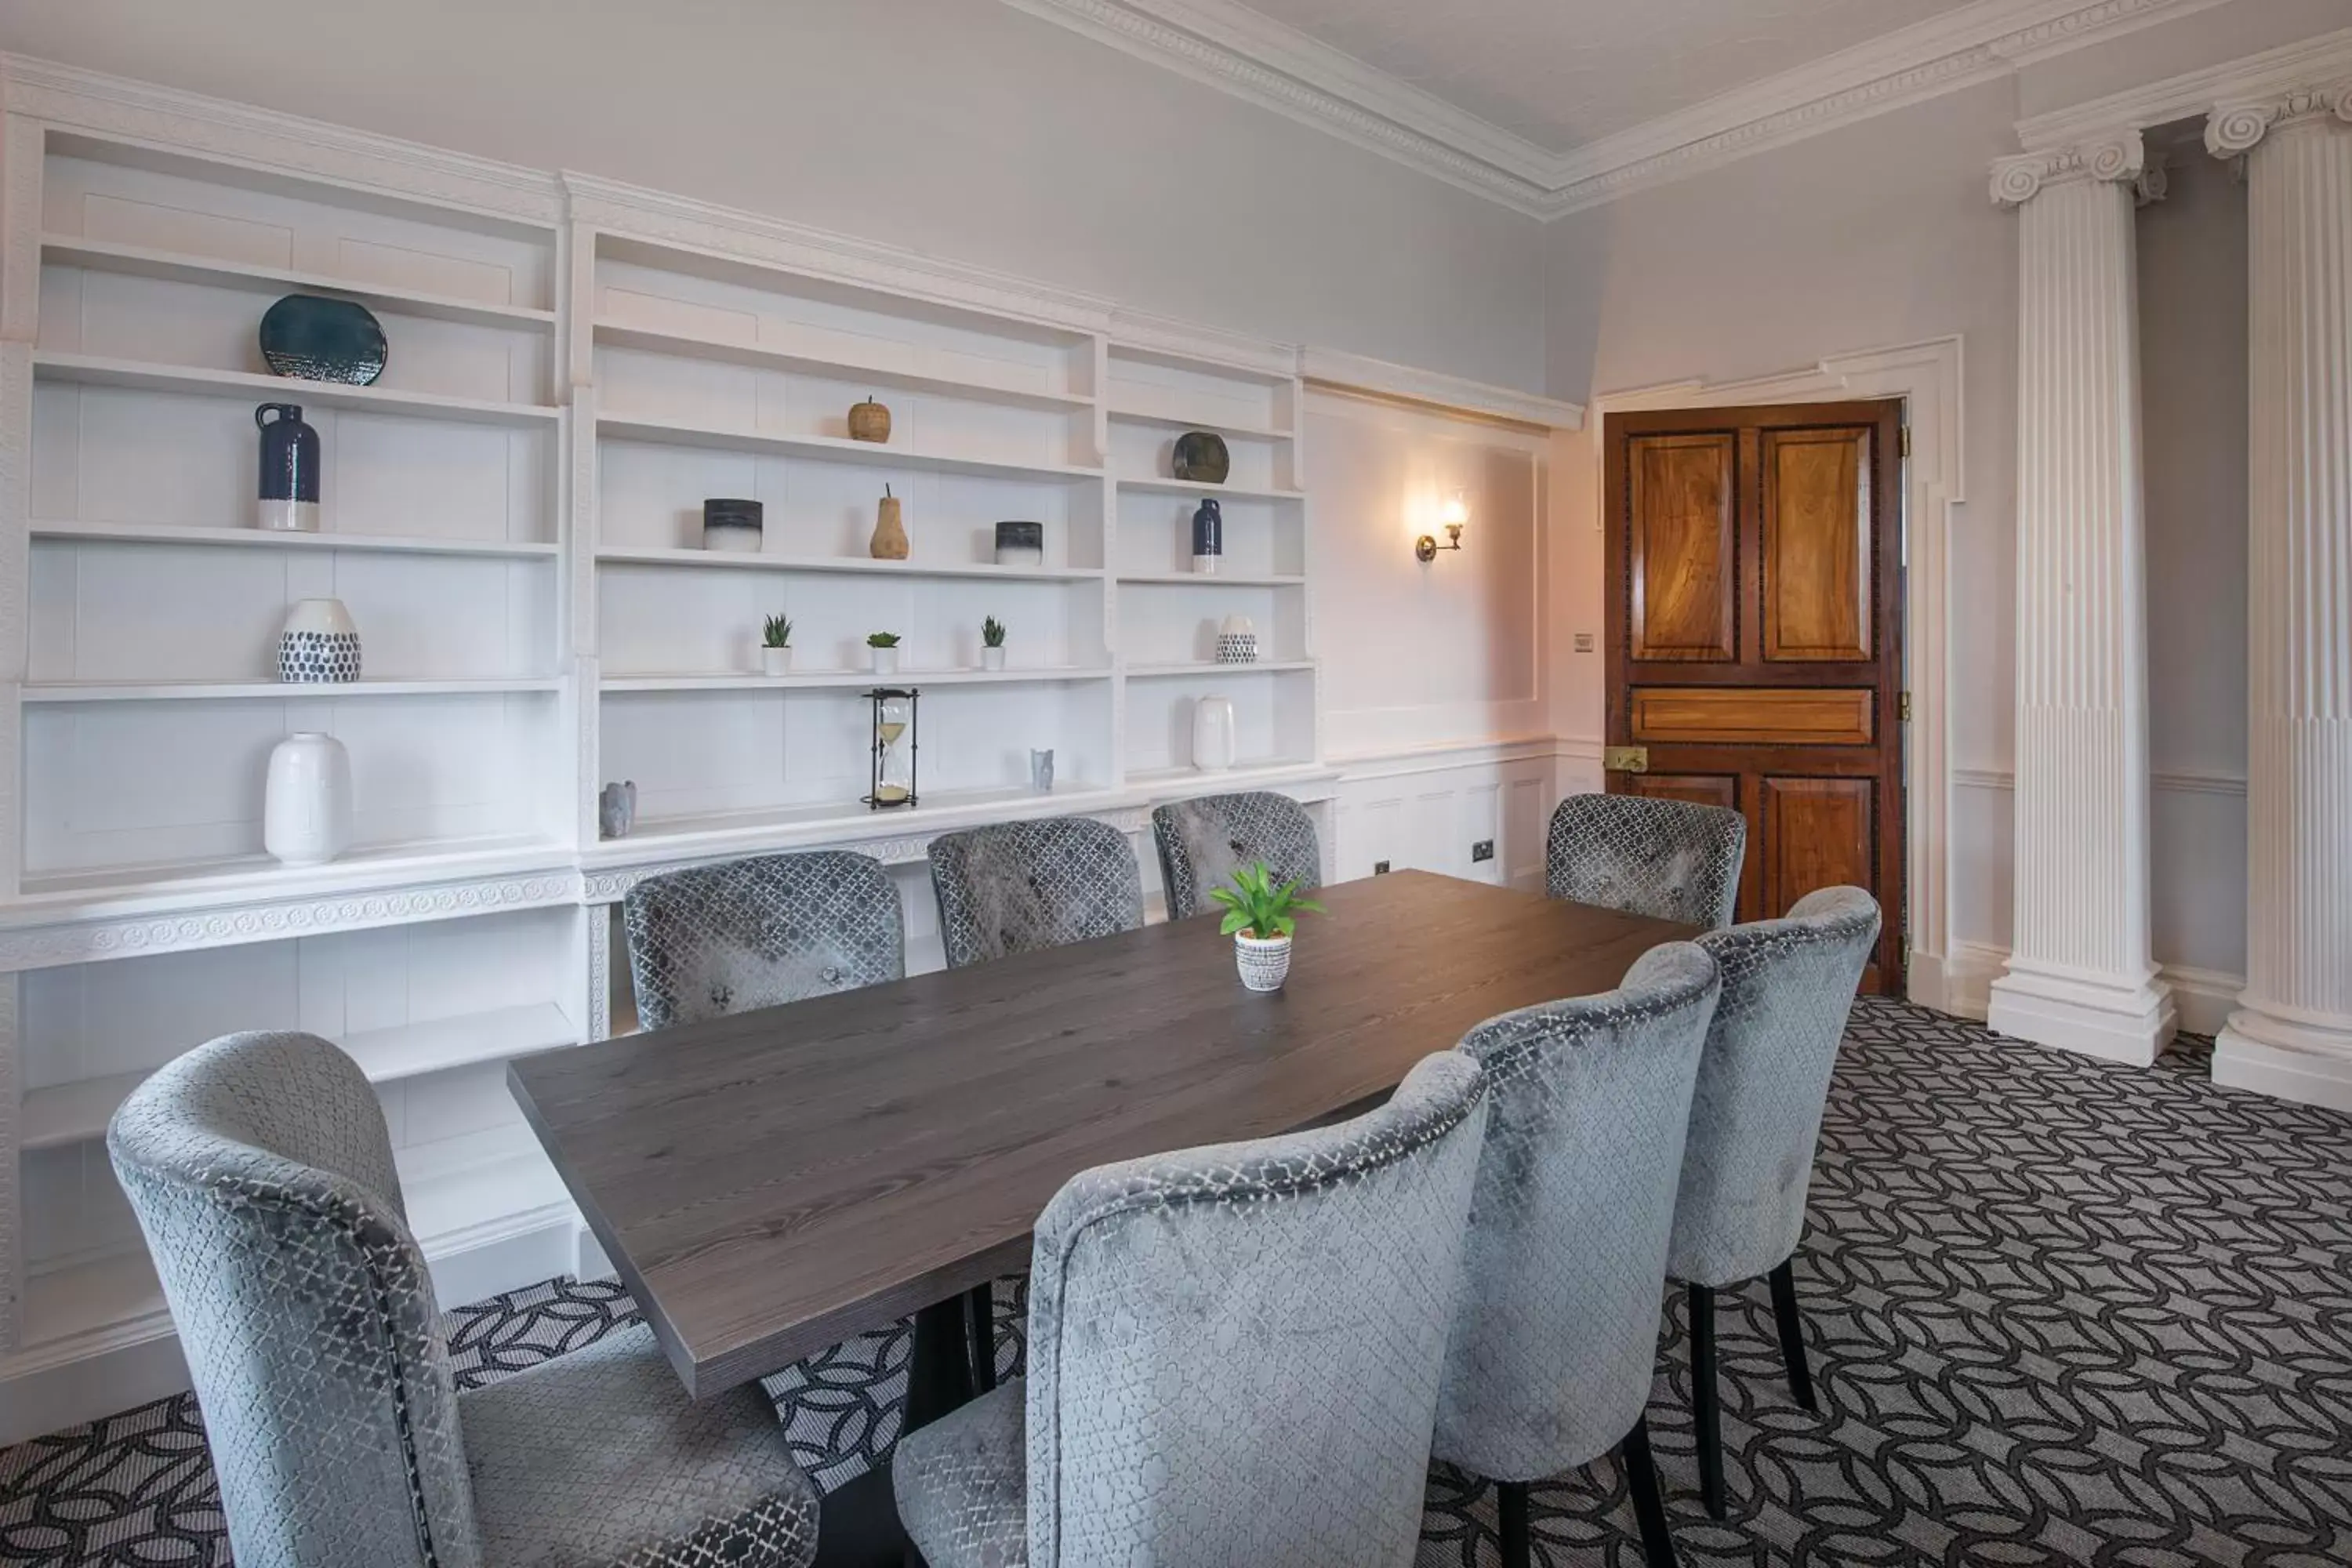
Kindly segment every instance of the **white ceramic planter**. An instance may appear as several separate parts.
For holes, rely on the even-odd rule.
[[[789,674],[793,667],[793,650],[788,647],[773,647],[762,646],[760,651],[762,674],[770,676],[781,676]]]
[[[982,667],[984,670],[1000,671],[1005,668],[1005,649],[1003,646],[992,647],[983,646],[982,652]]]
[[[289,866],[313,866],[333,861],[348,846],[352,836],[352,795],[349,754],[337,740],[322,732],[300,731],[280,742],[270,753],[266,782],[264,843],[268,853]]]
[[[1293,937],[1262,940],[1239,931],[1234,937],[1237,969],[1244,986],[1255,992],[1271,992],[1279,989],[1285,982],[1290,965]]]
[[[899,649],[896,647],[876,647],[869,646],[872,672],[877,675],[892,675],[897,673],[898,668]]]

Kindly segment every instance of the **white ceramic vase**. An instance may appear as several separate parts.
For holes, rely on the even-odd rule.
[[[1283,986],[1290,965],[1293,938],[1286,936],[1264,940],[1238,931],[1234,937],[1237,970],[1245,987],[1255,992],[1272,992]]]
[[[790,673],[793,667],[793,651],[790,647],[775,647],[762,646],[760,651],[762,673],[769,676],[782,676]]]
[[[278,651],[278,679],[287,683],[354,682],[362,677],[362,648],[355,624],[339,598],[303,598],[293,605],[283,626]]]
[[[1000,671],[1005,668],[1005,649],[1003,646],[991,647],[983,646],[982,652],[982,666],[984,670]]]
[[[899,650],[897,647],[882,647],[869,646],[872,672],[877,675],[893,675],[898,671]]]
[[[1195,770],[1208,772],[1230,770],[1235,764],[1235,711],[1230,700],[1217,696],[1203,696],[1196,700],[1193,714],[1192,760]]]
[[[314,866],[332,861],[348,847],[352,836],[352,790],[349,756],[341,742],[322,732],[300,731],[281,741],[271,752],[267,773],[264,827],[265,848],[288,866]]]
[[[1234,614],[1223,617],[1217,637],[1215,655],[1218,663],[1246,664],[1255,662],[1258,657],[1257,637],[1253,621],[1248,616]]]

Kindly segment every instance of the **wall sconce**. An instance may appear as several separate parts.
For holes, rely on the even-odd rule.
[[[1414,551],[1416,559],[1424,563],[1433,562],[1440,550],[1458,551],[1462,549],[1461,537],[1468,519],[1466,492],[1457,489],[1451,493],[1443,507],[1442,520],[1448,542],[1441,546],[1433,534],[1423,534],[1415,541]]]

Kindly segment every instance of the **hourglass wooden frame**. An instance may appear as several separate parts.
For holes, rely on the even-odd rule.
[[[877,688],[865,693],[871,704],[871,782],[865,802],[872,810],[882,811],[913,807],[919,803],[919,689]],[[907,793],[903,799],[886,799],[881,796],[887,743],[883,733],[885,702],[903,698],[908,703],[908,719],[904,739],[908,758]]]

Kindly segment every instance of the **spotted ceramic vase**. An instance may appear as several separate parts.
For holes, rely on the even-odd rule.
[[[354,624],[340,599],[330,598],[299,600],[289,612],[278,647],[278,679],[286,683],[333,683],[359,681],[362,674],[361,642]]]
[[[1286,936],[1265,941],[1239,931],[1234,936],[1237,968],[1244,986],[1255,992],[1274,992],[1284,984],[1290,964],[1293,938]]]

